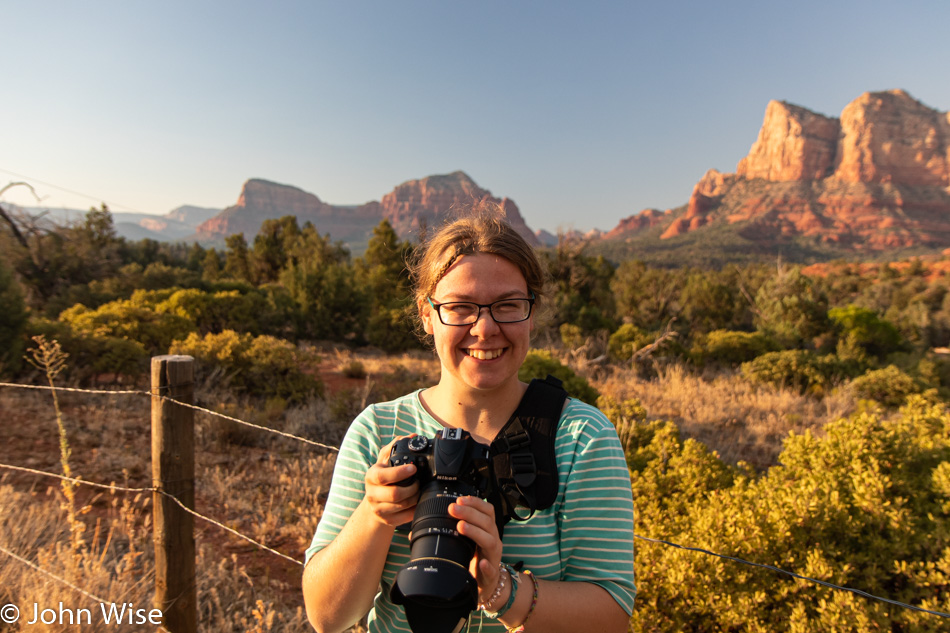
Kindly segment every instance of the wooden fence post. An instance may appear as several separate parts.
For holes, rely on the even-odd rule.
[[[194,397],[194,360],[191,356],[166,355],[151,358],[151,387],[152,471],[153,487],[174,497],[187,507],[194,510],[194,410],[165,400],[157,396],[166,396],[192,405]],[[160,492],[153,492],[153,519],[156,575],[155,606],[163,612],[163,626],[171,633],[197,633],[197,610],[194,517]]]

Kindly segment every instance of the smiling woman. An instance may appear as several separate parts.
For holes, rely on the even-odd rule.
[[[352,423],[340,451],[324,513],[307,556],[303,587],[308,616],[317,631],[343,631],[367,613],[370,632],[456,633],[475,613],[485,631],[626,631],[634,600],[632,496],[628,471],[615,429],[600,411],[576,399],[556,400],[550,417],[535,412],[536,388],[517,379],[530,346],[535,305],[543,300],[544,274],[535,252],[499,214],[482,209],[442,227],[422,249],[414,266],[415,298],[422,330],[430,337],[442,368],[437,385],[368,408]],[[496,461],[509,465],[512,474],[523,458],[529,458],[531,479],[548,478],[554,500],[523,517],[507,511]],[[530,447],[520,454],[508,431],[527,414],[551,419],[545,450],[538,434],[527,433]],[[446,464],[465,464],[446,477]],[[544,470],[544,458],[549,454],[555,468]],[[495,514],[517,519],[509,525]],[[410,534],[399,528],[412,521]],[[435,545],[424,544],[435,533]]]

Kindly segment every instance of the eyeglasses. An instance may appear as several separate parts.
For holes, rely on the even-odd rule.
[[[514,298],[498,300],[489,304],[479,304],[472,302],[449,302],[438,304],[434,303],[431,298],[426,298],[429,303],[437,312],[442,323],[451,326],[461,326],[475,324],[479,319],[482,308],[488,308],[491,317],[498,323],[513,323],[525,321],[530,317],[535,299],[532,294],[531,298]]]

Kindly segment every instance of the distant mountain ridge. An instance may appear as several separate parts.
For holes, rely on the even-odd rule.
[[[247,180],[236,203],[198,226],[195,238],[201,241],[219,241],[231,234],[242,233],[250,240],[256,234],[265,220],[294,214],[300,223],[312,222],[321,233],[329,234],[333,239],[351,243],[365,242],[375,226],[384,219],[388,220],[398,234],[405,239],[417,238],[424,228],[437,226],[456,209],[482,201],[494,202],[501,208],[514,228],[535,246],[540,245],[539,239],[527,226],[516,204],[508,198],[498,198],[479,186],[464,172],[458,171],[443,175],[435,175],[402,183],[380,200],[356,206],[331,205],[324,202],[315,195],[294,187],[258,179]]]

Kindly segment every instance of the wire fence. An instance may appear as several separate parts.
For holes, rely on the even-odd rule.
[[[903,608],[944,618],[950,618],[950,614],[905,603],[876,595],[857,589],[838,585],[825,581],[805,576],[767,564],[758,563],[696,547],[686,546],[668,541],[644,536],[634,533],[632,537],[642,541],[700,553],[753,567],[766,569],[796,579]],[[268,427],[258,425],[199,406],[179,401],[164,395],[142,390],[98,390],[30,385],[15,383],[0,382],[0,387],[108,395],[134,395],[154,397],[216,417],[262,431],[298,441],[338,453],[339,448],[301,437]],[[1,468],[108,490],[115,492],[147,492],[158,493],[172,500],[185,511],[194,516],[248,542],[254,546],[302,567],[302,562],[267,546],[211,518],[198,513],[182,504],[178,499],[154,487],[126,487],[99,483],[24,467],[0,463]],[[0,551],[91,598],[104,602],[77,587],[0,546]]]

